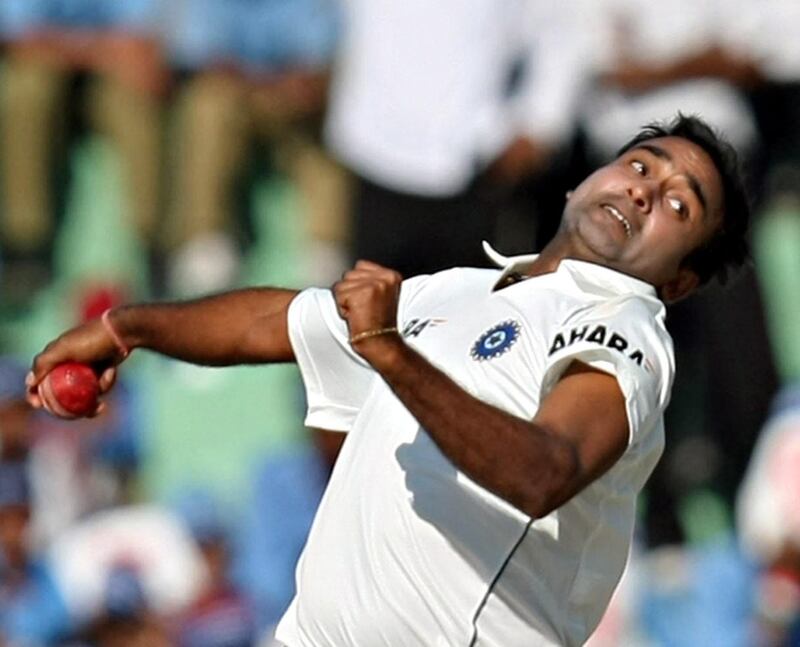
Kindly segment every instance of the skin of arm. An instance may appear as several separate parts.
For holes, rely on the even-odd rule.
[[[288,336],[287,309],[297,291],[268,288],[252,288],[233,291],[187,302],[122,306],[111,311],[109,319],[114,330],[128,349],[144,348],[172,358],[203,365],[214,366],[292,361],[294,357]],[[116,367],[124,358],[116,343],[100,320],[94,320],[66,332],[46,346],[34,359],[31,371],[26,381],[29,402],[35,407],[42,406],[36,393],[38,385],[48,372],[60,363],[71,361],[90,364],[100,369],[100,389],[103,394],[112,387],[116,377]]]
[[[745,88],[755,87],[762,79],[757,63],[748,59],[732,55],[719,46],[711,46],[701,52],[661,65],[643,65],[634,58],[623,57],[614,70],[604,75],[603,79],[607,84],[629,92],[643,92],[679,81],[704,77],[724,79],[734,85]]]
[[[111,312],[111,322],[129,348],[145,348],[170,357],[201,365],[218,366],[292,361],[294,357],[288,336],[287,309],[297,291],[268,288],[252,288],[239,290],[177,304],[156,304],[122,307]]]
[[[563,504],[611,467],[624,452],[628,441],[628,425],[624,398],[615,377],[575,361],[542,402],[534,420],[525,420],[511,415],[470,395],[393,333],[368,337],[353,344],[354,349],[377,370],[446,456],[462,471],[475,481],[532,517],[539,518]],[[348,322],[351,336],[395,325],[400,276],[372,263],[361,261],[333,288],[340,314]]]

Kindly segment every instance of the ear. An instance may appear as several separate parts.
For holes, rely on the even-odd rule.
[[[700,282],[699,276],[693,270],[683,267],[678,270],[676,277],[660,287],[659,293],[661,298],[665,303],[669,304],[677,302],[690,295],[699,286]]]

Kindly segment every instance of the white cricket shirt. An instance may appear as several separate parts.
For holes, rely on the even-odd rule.
[[[541,519],[533,519],[466,477],[447,459],[375,371],[349,348],[347,329],[328,290],[310,289],[297,296],[289,310],[289,332],[308,395],[307,425],[349,432],[297,568],[297,595],[277,628],[276,638],[290,647],[375,647],[581,645],[596,626],[623,571],[632,535],[635,499],[663,450],[663,417],[674,373],[672,345],[664,326],[665,310],[651,286],[615,271],[585,262],[566,260],[553,273],[528,279],[495,291],[500,271],[459,268],[403,282],[397,320],[407,342],[474,396],[522,418],[532,420],[541,401],[575,358],[616,375],[625,397],[631,438],[626,452],[608,472],[567,503]],[[533,258],[522,257],[505,269],[508,273]]]
[[[344,33],[332,81],[326,123],[326,140],[333,152],[351,169],[378,184],[405,193],[442,197],[462,192],[484,166],[495,158],[519,134],[549,145],[558,145],[571,135],[582,94],[589,41],[572,9],[559,3],[522,0],[342,0]],[[507,86],[515,60],[528,66],[517,92],[509,94]]]

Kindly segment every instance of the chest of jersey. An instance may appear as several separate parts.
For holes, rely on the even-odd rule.
[[[596,573],[621,570],[627,550],[625,543],[633,516],[630,495],[640,476],[623,474],[586,490],[576,502],[538,520],[532,519],[461,472],[383,380],[375,374],[355,418],[326,493],[301,565],[297,618],[300,625],[320,627],[319,634],[334,637],[314,644],[414,645],[447,644],[472,644],[473,635],[492,637],[488,644],[562,644],[556,628],[583,616],[586,599],[601,608],[613,585],[599,587]],[[523,419],[534,419],[543,393],[570,356],[563,347],[577,348],[582,361],[591,361],[598,345],[605,354],[627,351],[613,333],[642,348],[644,340],[632,334],[627,316],[614,318],[602,289],[566,271],[537,277],[494,292],[498,272],[456,269],[409,283],[399,305],[398,325],[406,342],[473,396]],[[618,551],[588,549],[587,543],[620,546]],[[358,615],[342,620],[343,609],[359,609]],[[343,549],[339,559],[329,559],[331,546]],[[634,366],[639,363],[626,352],[623,360]],[[622,490],[610,491],[609,484],[620,481]],[[597,552],[598,561],[589,563],[585,556]],[[589,339],[598,326],[607,331]]]
[[[486,283],[455,290],[442,299],[440,295],[424,294],[414,300],[402,314],[399,324],[404,339],[463,388],[476,397],[520,417],[531,419],[536,412],[551,339],[559,328],[568,304],[547,286],[547,279],[536,285],[517,285],[495,292]]]

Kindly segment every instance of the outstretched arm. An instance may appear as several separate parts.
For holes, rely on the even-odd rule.
[[[201,365],[218,366],[289,361],[294,357],[289,341],[286,316],[289,304],[297,291],[268,288],[249,288],[186,302],[170,304],[152,304],[123,307],[110,312],[111,323],[130,348],[144,348],[174,358]]]
[[[400,276],[371,263],[360,262],[334,288],[339,312],[348,323],[354,348],[377,370],[446,456],[461,470],[475,481],[532,517],[541,517],[563,504],[611,467],[624,452],[628,441],[628,425],[624,398],[615,377],[576,361],[542,402],[534,420],[525,420],[509,414],[472,396],[406,344],[397,333],[358,337],[360,333],[394,327]]]
[[[234,291],[191,301],[176,303],[132,305],[116,308],[109,313],[109,322],[125,347],[130,349],[143,348],[174,358],[202,365],[217,366],[252,363],[282,362],[294,360],[287,329],[287,309],[296,291],[268,288],[253,288]],[[35,407],[41,405],[35,394],[38,385],[48,372],[58,364],[69,361],[86,363],[104,369],[101,380],[101,391],[105,392],[112,386],[115,375],[114,369],[124,358],[117,343],[100,320],[95,320],[69,330],[46,346],[35,358],[28,380],[29,400]]]

